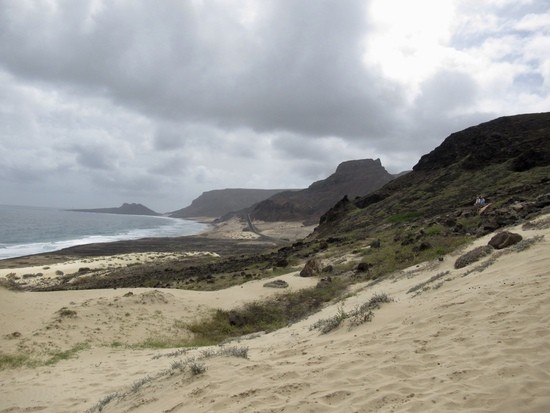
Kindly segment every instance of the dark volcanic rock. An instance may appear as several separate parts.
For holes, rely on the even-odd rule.
[[[501,163],[512,160],[510,169],[514,171],[524,171],[537,166],[544,166],[550,164],[550,140],[548,136],[548,131],[550,127],[550,113],[502,117],[452,134],[438,147],[428,154],[421,157],[418,163],[413,168],[414,172],[444,168],[456,163],[460,163],[463,169],[480,169],[492,164]]]
[[[503,117],[451,134],[441,145],[422,157],[410,173],[392,180],[376,191],[351,201],[351,205],[334,207],[325,214],[328,219],[323,219],[311,237],[332,237],[362,228],[365,233],[383,223],[413,222],[417,220],[456,215],[442,224],[452,229],[453,233],[475,234],[480,235],[514,224],[545,209],[545,200],[550,191],[550,112]],[[492,204],[483,212],[472,207],[476,197],[481,194]],[[479,215],[479,228],[465,227],[462,220],[476,220]]]
[[[277,279],[279,280],[274,280],[266,283],[263,285],[264,287],[273,288],[287,288],[289,285],[286,281]]]
[[[488,244],[489,245],[496,249],[502,249],[508,247],[517,243],[521,241],[522,237],[520,234],[508,232],[509,231],[504,231],[499,233],[492,237]]]
[[[359,272],[364,273],[368,273],[371,266],[371,265],[365,262],[360,262],[357,266],[356,271]]]
[[[319,275],[321,272],[321,267],[319,261],[316,259],[310,259],[305,265],[303,269],[301,270],[300,275],[302,277],[310,277]]]
[[[325,179],[313,183],[306,189],[295,191],[285,191],[273,196],[266,200],[255,205],[249,215],[254,219],[265,221],[297,221],[316,222],[324,213],[345,196],[349,199],[365,195],[381,187],[395,177],[387,172],[379,160],[364,159],[344,162],[339,165],[334,173]]]

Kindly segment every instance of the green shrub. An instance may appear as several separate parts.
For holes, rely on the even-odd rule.
[[[268,300],[249,303],[238,309],[229,311],[217,309],[209,320],[202,320],[188,325],[189,330],[195,334],[194,344],[198,341],[210,344],[218,343],[228,338],[240,336],[260,331],[272,331],[298,321],[320,309],[323,304],[339,296],[346,288],[348,284],[341,280],[333,279],[331,283],[327,283],[322,287],[316,287],[293,292],[283,293]]]

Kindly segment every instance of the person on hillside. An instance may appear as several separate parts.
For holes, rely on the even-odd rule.
[[[476,198],[475,204],[474,205],[478,207],[482,207],[486,205],[486,201],[484,197],[480,195]]]

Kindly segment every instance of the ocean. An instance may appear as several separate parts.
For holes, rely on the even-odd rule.
[[[77,245],[152,237],[173,237],[197,234],[205,229],[207,225],[188,220],[163,217],[77,212],[51,208],[20,206],[0,205],[0,259],[10,258],[54,251]]]

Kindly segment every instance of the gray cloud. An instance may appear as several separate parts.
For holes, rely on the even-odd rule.
[[[334,1],[309,2],[303,0],[288,2],[266,2],[268,13],[261,19],[252,35],[233,20],[237,17],[219,4],[209,8],[178,2],[164,2],[154,7],[147,7],[147,3],[136,3],[137,7],[121,7],[121,2],[92,13],[92,2],[77,2],[67,7],[49,8],[45,3],[32,9],[2,14],[0,43],[4,66],[12,72],[30,79],[56,82],[67,86],[88,89],[96,93],[106,93],[120,103],[129,105],[149,115],[178,120],[213,121],[225,127],[251,127],[259,131],[290,130],[315,136],[340,135],[358,137],[373,132],[381,132],[390,118],[380,101],[393,105],[399,103],[399,94],[375,75],[367,71],[361,61],[361,36],[365,33],[363,3],[356,1],[339,2],[336,8]],[[30,26],[34,30],[22,30]]]
[[[58,191],[63,181],[72,205],[101,199],[104,207],[120,201],[141,201],[158,210],[176,209],[186,205],[202,191],[230,186],[249,187],[306,187],[314,180],[327,176],[344,160],[378,156],[394,172],[408,168],[452,132],[499,115],[542,110],[550,104],[550,59],[545,51],[550,43],[550,13],[538,2],[455,2],[456,16],[448,40],[439,46],[446,51],[432,68],[428,62],[412,83],[406,73],[419,68],[397,67],[403,74],[402,79],[387,75],[383,66],[365,60],[369,39],[379,35],[369,8],[376,0],[287,0],[245,1],[236,3],[164,1],[160,2],[48,1],[26,2],[7,0],[0,3],[0,148],[5,157],[0,190],[27,203],[36,181],[42,182],[41,203],[52,203],[46,188]]]

